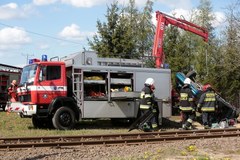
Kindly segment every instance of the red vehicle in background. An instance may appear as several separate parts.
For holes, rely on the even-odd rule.
[[[22,68],[8,65],[2,64],[0,64],[0,109],[1,107],[4,112],[8,99],[9,101],[8,88],[13,79],[17,81],[17,83],[18,83],[20,79]]]

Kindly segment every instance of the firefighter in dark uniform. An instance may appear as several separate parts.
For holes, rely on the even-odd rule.
[[[202,113],[202,122],[204,126],[205,129],[207,129],[211,128],[213,121],[214,121],[216,108],[217,106],[216,95],[210,84],[207,84],[203,86],[203,93],[200,98],[198,104],[198,111],[199,109]]]
[[[192,93],[190,88],[191,80],[188,78],[187,77],[184,81],[184,86],[181,88],[180,93],[180,107],[182,118],[182,129],[187,130],[192,129],[192,124],[194,119],[196,115],[195,110],[196,110],[196,106],[194,102],[194,97]]]
[[[158,129],[157,116],[157,106],[154,100],[154,90],[155,88],[154,83],[154,79],[152,78],[147,78],[145,82],[144,87],[141,92],[140,99],[140,108],[141,116],[142,116],[147,112],[150,110],[154,113],[154,116],[147,122],[145,122],[142,129],[144,130],[142,131],[149,131],[156,130]]]

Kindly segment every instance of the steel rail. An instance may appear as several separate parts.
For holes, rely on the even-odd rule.
[[[0,149],[24,148],[41,147],[58,147],[65,146],[88,145],[107,145],[128,144],[151,143],[156,143],[161,142],[183,140],[199,139],[216,138],[231,137],[235,137],[240,136],[240,128],[229,128],[227,129],[221,129],[199,130],[177,131],[155,132],[151,132],[123,134],[116,134],[94,135],[68,136],[61,136],[39,137],[26,137],[4,138],[0,138]]]

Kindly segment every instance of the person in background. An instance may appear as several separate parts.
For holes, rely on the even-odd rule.
[[[182,118],[182,129],[187,130],[189,130],[193,128],[192,125],[194,119],[196,115],[195,109],[196,111],[196,106],[194,102],[194,97],[192,93],[190,88],[191,80],[188,78],[187,77],[184,81],[184,86],[181,88],[180,93],[180,104],[179,102]]]
[[[16,80],[12,80],[12,81],[9,88],[8,89],[8,94],[10,97],[10,102],[16,102],[17,100],[17,81]]]
[[[200,110],[202,113],[202,122],[204,126],[205,129],[207,129],[211,128],[213,122],[215,118],[215,113],[217,106],[216,96],[215,92],[212,88],[210,84],[207,84],[203,86],[203,92],[198,102],[198,106],[197,104],[198,110]]]
[[[144,84],[144,87],[141,92],[140,99],[140,108],[141,116],[142,116],[147,112],[148,112],[150,109],[153,114],[154,112],[154,116],[147,122],[143,125],[143,131],[149,131],[156,130],[158,129],[157,116],[157,107],[156,103],[154,99],[154,90],[155,88],[154,83],[154,79],[152,78],[147,78]]]

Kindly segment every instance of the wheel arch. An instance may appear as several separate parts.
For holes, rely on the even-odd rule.
[[[49,105],[49,114],[53,116],[54,114],[57,110],[59,108],[63,106],[71,108],[74,112],[76,117],[76,120],[79,121],[81,117],[81,111],[77,105],[74,99],[69,97],[56,97]]]

